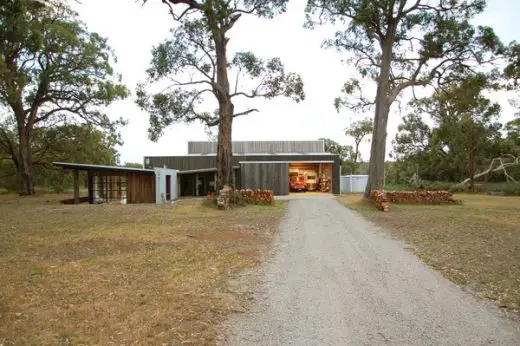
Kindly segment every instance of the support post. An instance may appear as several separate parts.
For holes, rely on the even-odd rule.
[[[79,204],[79,170],[75,169],[74,171],[73,169],[73,180],[74,188],[73,192],[74,204]]]
[[[199,196],[198,181],[198,173],[196,173],[195,176],[195,185],[194,183],[195,189],[195,196]]]
[[[87,179],[88,197],[88,203],[93,205],[94,201],[93,180],[93,176],[91,171],[89,170],[87,174]]]

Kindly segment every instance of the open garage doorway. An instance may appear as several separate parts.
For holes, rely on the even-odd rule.
[[[294,163],[289,163],[289,190],[291,193],[306,192],[320,194],[332,192],[333,163],[318,163],[296,162]]]

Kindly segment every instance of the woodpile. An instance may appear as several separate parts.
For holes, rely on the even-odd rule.
[[[371,200],[377,207],[379,209],[383,211],[389,211],[389,203],[416,204],[439,204],[458,203],[454,198],[452,193],[445,191],[430,191],[422,190],[413,192],[405,191],[398,191],[386,192],[378,190],[371,192]]]
[[[377,191],[372,191],[371,196],[371,201],[376,205],[378,209],[385,212],[389,211],[389,200],[386,193],[383,191],[379,191],[375,190]]]
[[[251,204],[256,204],[273,205],[275,202],[274,198],[273,191],[269,190],[253,189],[243,189],[239,191],[240,197],[243,199],[244,203]]]
[[[435,204],[456,203],[452,193],[445,191],[429,191],[422,190],[413,192],[403,191],[399,191],[387,192],[386,195],[389,201],[393,203],[414,204]]]
[[[231,197],[233,192],[232,188],[227,185],[225,185],[219,192],[219,194],[217,198],[217,205],[218,209],[222,209],[226,210],[230,208]]]

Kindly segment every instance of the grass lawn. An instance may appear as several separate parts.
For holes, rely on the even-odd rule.
[[[386,232],[411,244],[418,256],[429,265],[440,271],[451,280],[460,285],[468,285],[477,296],[492,299],[500,306],[518,313],[520,308],[520,197],[510,197],[463,194],[456,194],[455,198],[463,201],[463,205],[446,205],[436,206],[391,204],[389,213],[379,212],[373,205],[361,200],[361,195],[352,194],[339,196],[338,200],[378,225]]]
[[[71,196],[50,195],[30,198],[9,195],[0,197],[0,345],[42,344],[214,344],[219,324],[240,302],[240,297],[227,290],[226,279],[234,273],[257,263],[277,228],[285,209],[285,204],[279,203],[273,207],[252,206],[240,207],[228,212],[222,212],[202,205],[200,201],[182,201],[176,205],[59,205],[57,199]]]

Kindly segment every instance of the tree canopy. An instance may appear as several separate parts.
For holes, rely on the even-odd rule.
[[[345,129],[345,134],[353,138],[355,144],[354,149],[354,164],[361,160],[361,158],[359,151],[359,147],[361,143],[365,137],[373,132],[373,124],[372,119],[366,118],[364,119],[353,122],[350,126]]]
[[[377,83],[377,93],[373,99],[363,94],[363,85],[360,79],[354,78],[346,82],[342,91],[347,96],[335,100],[336,106],[346,106],[353,109],[365,109],[374,107],[374,128],[369,169],[369,181],[365,195],[367,198],[371,190],[382,188],[384,183],[384,165],[386,149],[386,131],[389,111],[391,106],[404,90],[409,87],[430,86],[441,89],[457,81],[463,80],[468,73],[476,73],[482,65],[495,59],[496,55],[504,53],[504,47],[490,27],[474,27],[470,22],[473,17],[483,11],[486,4],[484,0],[441,1],[417,0],[412,1],[400,0],[344,0],[338,1],[316,0],[307,0],[307,26],[311,27],[328,22],[344,24],[344,28],[336,32],[335,36],[324,43],[325,47],[331,47],[347,54],[347,61],[356,67],[361,78]]]
[[[61,124],[90,124],[117,138],[117,127],[124,123],[122,119],[112,120],[102,110],[113,101],[127,96],[127,91],[113,71],[111,64],[114,56],[105,39],[96,33],[91,33],[68,6],[60,1],[8,0],[0,8],[0,20],[2,27],[0,34],[0,109],[1,113],[0,142],[17,169],[19,178],[19,192],[28,196],[34,191],[31,171],[33,162],[34,139],[36,135],[49,134],[47,130],[41,132],[37,129],[50,129]]]
[[[150,122],[149,135],[152,140],[158,140],[166,127],[175,122],[188,122],[199,121],[209,127],[218,126],[217,153],[217,191],[225,185],[234,186],[234,181],[231,160],[232,119],[258,111],[253,108],[235,109],[235,103],[237,98],[264,98],[269,99],[279,96],[289,97],[298,102],[304,99],[303,82],[299,75],[286,72],[284,66],[279,58],[264,59],[256,56],[251,52],[236,52],[232,57],[228,57],[228,33],[242,16],[247,15],[270,18],[286,10],[287,0],[264,1],[256,0],[238,0],[234,1],[216,0],[164,0],[172,17],[179,25],[171,31],[171,38],[153,48],[151,65],[147,72],[148,80],[137,88],[137,105],[150,113]],[[147,91],[159,85],[161,90],[157,92]],[[254,87],[242,87],[242,82],[246,82]],[[214,103],[211,110],[204,101]]]
[[[71,176],[65,175],[63,169],[53,167],[52,162],[56,161],[67,162],[80,162],[105,165],[116,165],[119,157],[116,147],[117,143],[113,137],[91,125],[85,124],[65,124],[47,128],[35,128],[33,135],[32,142],[33,182],[40,187],[51,188],[56,191],[61,191],[72,186]],[[16,189],[17,183],[16,167],[8,154],[1,162],[2,180],[0,186],[9,190]],[[12,129],[9,133],[11,137],[16,138],[16,130]]]
[[[489,82],[484,75],[470,76],[464,81],[438,91],[430,97],[414,101],[414,113],[405,117],[394,142],[394,149],[398,159],[406,161],[414,166],[414,172],[418,173],[422,178],[429,180],[461,181],[468,177],[471,189],[474,185],[473,177],[479,169],[486,167],[493,159],[510,153],[508,137],[501,134],[502,124],[497,120],[500,113],[500,105],[492,102],[483,95]],[[433,127],[428,126],[424,121],[423,116],[433,120]]]

